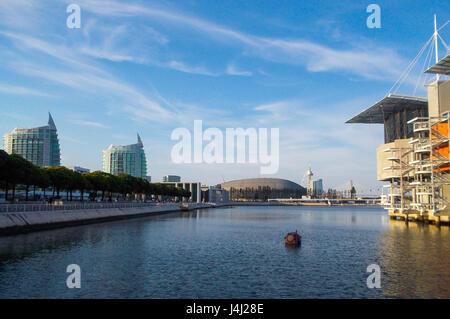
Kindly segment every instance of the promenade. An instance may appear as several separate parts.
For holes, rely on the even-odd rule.
[[[41,230],[92,223],[131,218],[153,216],[174,212],[204,208],[216,207],[214,204],[190,203],[82,203],[75,204],[54,205],[38,204],[4,204],[0,205],[0,236],[11,235]]]

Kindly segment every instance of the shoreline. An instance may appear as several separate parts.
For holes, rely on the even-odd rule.
[[[98,223],[136,218],[144,217],[148,217],[194,210],[198,209],[215,208],[224,208],[238,206],[268,207],[273,206],[288,207],[292,206],[301,207],[301,206],[312,207],[374,206],[370,205],[353,204],[328,206],[329,205],[292,205],[276,202],[231,202],[215,204],[204,203],[186,204],[182,205],[178,204],[152,205],[145,207],[119,208],[78,209],[74,210],[60,210],[13,212],[0,212],[0,236],[2,237],[60,228]]]
[[[92,209],[67,210],[51,211],[40,211],[0,213],[0,236],[2,237],[53,229],[83,225],[136,218],[155,216],[192,210],[206,208],[211,208],[215,206],[208,204],[202,204],[189,204],[187,208],[177,204],[131,208],[114,208]]]

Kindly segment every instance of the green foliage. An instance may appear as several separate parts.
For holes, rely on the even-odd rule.
[[[25,185],[27,196],[29,187],[33,186],[41,188],[45,191],[47,188],[52,187],[59,197],[60,191],[65,191],[71,193],[78,190],[81,194],[90,193],[95,197],[101,191],[102,201],[107,193],[110,199],[115,194],[120,195],[124,198],[134,194],[157,195],[173,197],[190,197],[192,193],[181,188],[177,188],[159,183],[149,183],[147,180],[126,174],[121,174],[117,176],[103,172],[97,171],[90,173],[77,173],[63,166],[57,166],[41,168],[35,165],[16,154],[9,155],[0,149],[0,183],[6,191],[6,198],[10,186],[14,192],[16,185]]]

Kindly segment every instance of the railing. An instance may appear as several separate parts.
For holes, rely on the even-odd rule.
[[[178,205],[181,203],[157,203],[151,202],[153,203],[87,203],[65,204],[60,205],[46,204],[0,204],[0,213],[17,212],[45,211],[77,210],[92,209],[100,209],[123,208],[131,208],[150,207],[168,205]]]
[[[417,122],[413,123],[413,131],[416,132],[421,131],[425,131],[429,129],[429,125],[428,121],[424,122]]]

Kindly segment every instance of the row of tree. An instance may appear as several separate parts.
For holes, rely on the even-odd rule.
[[[89,197],[93,200],[100,195],[102,200],[122,197],[124,199],[136,194],[151,195],[158,195],[174,197],[190,197],[191,193],[184,189],[158,183],[149,183],[147,180],[126,174],[121,174],[117,176],[99,171],[88,173],[79,173],[62,166],[57,166],[41,168],[33,164],[19,155],[15,154],[8,155],[5,151],[0,150],[0,182],[5,192],[5,200],[14,200],[16,196],[16,190],[19,185],[24,187],[25,193],[25,200],[29,200],[29,192],[33,189],[33,197],[35,199],[36,189],[42,189],[45,198],[47,189],[51,188],[53,197],[59,198],[61,191],[66,191],[66,200],[72,200],[72,193],[78,190],[81,194],[81,201],[86,193]],[[12,192],[11,199],[9,195],[10,189]]]

